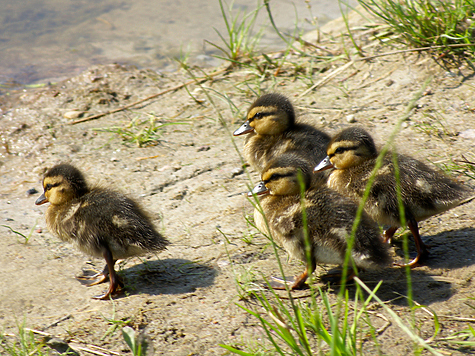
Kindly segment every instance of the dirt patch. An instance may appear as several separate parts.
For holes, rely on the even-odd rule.
[[[331,134],[349,125],[360,125],[369,129],[378,143],[383,144],[415,93],[429,76],[433,78],[395,142],[399,151],[444,166],[463,155],[473,162],[475,139],[466,133],[475,123],[475,80],[470,66],[445,67],[423,54],[400,54],[367,61],[357,61],[318,89],[302,97],[295,96],[308,89],[308,82],[298,76],[293,66],[284,66],[277,77],[269,76],[264,79],[249,69],[233,70],[204,83],[213,102],[197,84],[166,94],[131,109],[75,125],[64,115],[73,111],[85,111],[87,115],[116,108],[190,80],[186,74],[160,75],[152,71],[116,65],[94,67],[80,75],[50,87],[23,93],[3,106],[0,127],[3,146],[1,150],[0,253],[0,327],[13,334],[23,319],[29,327],[49,333],[80,347],[95,345],[120,354],[130,353],[120,333],[110,327],[129,324],[150,339],[156,355],[220,355],[226,352],[218,344],[248,345],[264,339],[264,332],[255,320],[234,303],[253,304],[253,300],[241,301],[235,279],[262,284],[263,277],[278,274],[277,262],[265,238],[247,223],[246,218],[252,215],[252,207],[243,194],[250,183],[240,160],[241,138],[235,140],[236,150],[230,132],[242,122],[244,112],[256,96],[253,92],[279,91],[291,97],[301,117]],[[44,217],[45,207],[33,205],[39,193],[28,194],[29,189],[41,190],[41,178],[46,168],[63,161],[71,162],[83,170],[90,182],[111,185],[136,198],[155,215],[157,226],[172,243],[166,252],[143,259],[131,259],[118,264],[126,285],[126,293],[112,302],[92,300],[105,286],[84,287],[73,278],[85,267],[103,268],[103,261],[90,259],[47,232]],[[445,336],[466,328],[475,316],[475,310],[466,299],[473,297],[475,262],[473,251],[475,204],[470,203],[421,223],[422,238],[430,247],[431,256],[426,264],[413,270],[414,301],[437,312],[441,326],[440,335]],[[408,314],[404,270],[392,268],[384,271],[363,274],[361,278],[371,286],[384,279],[378,295],[401,315]],[[154,116],[156,124],[164,124],[156,145],[139,147],[104,129],[132,125]],[[377,335],[382,354],[397,355],[412,353],[412,343],[394,323]],[[433,335],[433,320],[424,310],[417,310],[416,315],[421,338]],[[315,83],[346,62],[337,62],[311,75]],[[302,270],[298,261],[283,265],[289,275]],[[366,354],[379,353],[372,341],[363,345]],[[463,350],[436,344],[450,354],[464,354]],[[226,95],[240,110],[238,114],[218,93]],[[398,255],[402,249],[397,240],[392,251]],[[470,180],[456,171],[452,174],[461,181]],[[315,274],[320,274],[330,266],[321,266]],[[30,237],[27,244],[21,236],[12,230]],[[255,172],[250,172],[253,182],[259,180]],[[374,317],[376,327],[384,321]],[[226,125],[220,121],[218,113],[222,115]],[[305,291],[296,294],[305,298]]]

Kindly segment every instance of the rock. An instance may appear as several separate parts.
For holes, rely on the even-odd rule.
[[[346,121],[349,123],[355,123],[357,121],[354,114],[351,114],[346,116]]]
[[[26,194],[29,195],[33,195],[38,193],[37,189],[35,188],[31,188],[27,190]]]
[[[459,133],[459,136],[466,139],[475,139],[475,129],[469,129],[464,131],[463,131]]]
[[[79,356],[80,354],[74,350],[69,346],[67,342],[58,338],[52,337],[54,338],[49,339],[46,343],[49,347],[55,350],[60,354],[75,355]]]
[[[63,116],[67,119],[73,120],[78,118],[82,116],[84,113],[84,111],[69,111],[63,114]]]
[[[244,169],[241,167],[236,167],[238,168],[234,168],[231,172],[231,178],[235,178],[234,177],[242,174],[243,172],[244,174]]]

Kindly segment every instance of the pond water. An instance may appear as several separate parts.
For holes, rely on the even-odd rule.
[[[77,74],[92,64],[127,63],[156,70],[173,71],[177,66],[172,57],[188,55],[190,61],[202,65],[215,65],[220,63],[212,56],[220,51],[203,40],[224,46],[216,31],[226,37],[226,29],[218,0],[158,0],[154,1],[136,0],[0,0],[1,7],[0,16],[0,86],[5,87],[26,84],[53,82]],[[271,10],[276,24],[282,32],[292,33],[297,28],[308,31],[315,28],[315,18],[320,25],[340,16],[339,1],[335,0],[290,1],[286,0],[270,0]],[[262,28],[264,33],[259,45],[269,50],[284,48],[284,44],[272,29],[266,10],[261,8],[254,27],[255,32]],[[230,16],[249,13],[258,7],[257,0],[235,0],[230,7],[231,2],[223,3],[225,10],[232,8]],[[356,0],[349,3],[355,5]]]

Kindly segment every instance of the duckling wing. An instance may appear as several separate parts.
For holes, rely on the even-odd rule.
[[[436,170],[417,160],[407,156],[402,155],[398,155],[399,166],[401,181],[401,190],[402,196],[406,209],[409,209],[417,221],[423,220],[431,216],[450,209],[458,205],[471,194],[470,189],[456,182],[441,172]]]
[[[314,253],[317,262],[339,264],[343,263],[349,239],[351,238],[353,226],[357,211],[357,205],[347,198],[322,186],[307,193],[310,204],[307,207],[307,216],[309,235],[314,246]],[[387,249],[381,242],[378,225],[363,212],[359,225],[353,238],[352,256],[357,266],[364,268],[372,268],[389,264],[390,259]]]
[[[69,230],[79,248],[85,252],[97,256],[101,256],[104,247],[110,248],[114,259],[118,259],[141,255],[149,252],[162,250],[170,243],[156,231],[149,217],[135,201],[119,193],[104,189],[95,189],[82,198],[73,214],[63,224],[65,230]]]

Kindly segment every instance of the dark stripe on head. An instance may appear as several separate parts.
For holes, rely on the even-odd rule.
[[[286,113],[289,119],[289,122],[292,126],[295,122],[295,114],[293,106],[290,101],[287,97],[281,94],[277,93],[269,93],[263,95],[257,99],[250,107],[249,111],[258,106],[262,106],[269,107],[273,106],[278,108]],[[268,115],[271,113],[265,113]]]
[[[64,179],[68,181],[76,192],[80,195],[87,193],[89,191],[86,180],[81,172],[75,167],[71,165],[66,163],[62,163],[53,167],[46,172],[45,177],[54,177],[59,176],[64,177]]]

